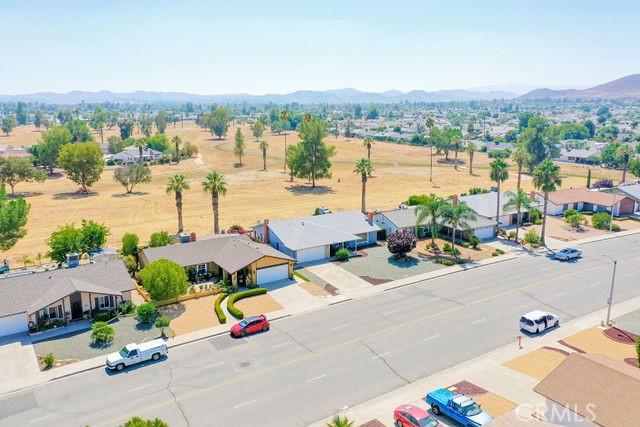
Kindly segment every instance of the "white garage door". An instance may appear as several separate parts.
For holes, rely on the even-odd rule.
[[[494,237],[493,234],[494,227],[485,227],[481,228],[478,228],[474,230],[474,235],[482,240],[485,240],[490,239]]]
[[[283,264],[270,267],[262,268],[257,270],[257,284],[260,285],[271,282],[286,279],[288,278],[288,273],[289,271],[288,264]]]
[[[28,331],[28,324],[27,317],[26,313],[22,313],[18,314],[4,317],[0,317],[0,336],[5,336],[14,334],[23,333]]]
[[[296,260],[300,263],[313,261],[320,260],[325,258],[325,249],[323,245],[319,247],[309,248],[296,251]]]

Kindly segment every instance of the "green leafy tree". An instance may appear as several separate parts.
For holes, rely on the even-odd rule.
[[[138,118],[138,124],[140,132],[147,138],[151,136],[153,127],[153,118],[145,114]]]
[[[566,217],[565,220],[572,228],[576,229],[580,229],[582,225],[586,223],[586,219],[585,215],[580,212],[576,212]]]
[[[89,127],[84,121],[76,119],[72,119],[63,125],[70,131],[72,138],[72,142],[76,143],[80,143],[93,142],[94,140],[93,136]]]
[[[156,305],[150,302],[146,302],[139,305],[136,309],[136,314],[140,322],[145,323],[150,323],[158,311]]]
[[[629,162],[628,169],[633,175],[639,178],[640,178],[640,160],[638,159],[634,159]]]
[[[29,116],[26,104],[23,102],[18,102],[16,110],[16,120],[18,125],[24,125],[28,124],[29,120]]]
[[[154,327],[161,329],[161,333],[162,337],[165,337],[165,328],[168,328],[170,325],[170,320],[167,316],[163,315],[157,317],[154,323]]]
[[[175,194],[175,203],[177,211],[178,219],[178,233],[180,233],[184,230],[183,223],[183,217],[182,213],[183,205],[182,201],[183,197],[183,193],[190,189],[189,183],[185,176],[181,174],[176,174],[168,180],[165,190],[167,194]]]
[[[152,149],[163,152],[167,151],[172,148],[171,142],[165,134],[157,133],[153,135],[144,139],[146,145],[145,146]]]
[[[457,201],[455,204],[451,203],[446,203],[440,210],[440,215],[442,223],[447,224],[452,228],[452,245],[455,249],[456,233],[459,227],[463,230],[470,230],[469,222],[474,220],[478,217],[473,210],[463,201]]]
[[[1,127],[6,136],[8,136],[11,132],[17,125],[16,119],[14,115],[8,115],[3,117]]]
[[[553,163],[552,159],[546,159],[535,168],[533,172],[533,183],[536,188],[544,193],[544,201],[543,214],[544,212],[541,234],[541,244],[545,246],[545,238],[547,214],[548,199],[549,193],[556,191],[561,185],[562,181],[560,177],[560,167]]]
[[[222,174],[214,170],[209,173],[202,182],[203,192],[211,194],[211,200],[214,219],[214,234],[220,234],[219,223],[219,197],[227,194],[227,184]]]
[[[186,293],[189,286],[186,273],[183,267],[172,261],[165,259],[160,259],[148,264],[138,273],[143,287],[148,292],[152,299],[158,301],[173,298]]]
[[[67,224],[62,226],[61,226],[51,234],[47,242],[50,249],[47,255],[50,259],[59,263],[65,262],[67,254],[72,253],[76,253],[80,254],[84,253],[84,247],[82,231],[73,224]]]
[[[40,142],[33,147],[32,148],[32,153],[34,156],[37,163],[52,173],[55,167],[58,166],[58,160],[61,148],[66,145],[72,143],[73,138],[69,129],[63,126],[56,126],[42,133]]]
[[[62,147],[59,154],[58,163],[66,172],[69,179],[81,186],[81,192],[88,192],[88,188],[98,181],[104,169],[104,163],[103,154],[99,146],[94,143],[86,143],[84,144],[68,144]]]
[[[18,240],[25,236],[27,232],[25,228],[28,218],[28,214],[31,206],[26,202],[24,198],[19,198],[12,200],[8,200],[4,187],[0,185],[0,249],[6,251],[12,248],[16,244]]]
[[[143,419],[137,416],[134,416],[125,423],[123,427],[169,427],[168,423],[158,418],[152,419],[154,420],[148,419]]]
[[[204,119],[204,124],[206,128],[210,130],[211,133],[217,136],[219,140],[227,134],[229,126],[231,119],[231,112],[228,108],[222,107],[217,107],[216,109],[206,115]]]
[[[91,326],[91,337],[93,343],[100,343],[105,344],[113,341],[115,334],[113,327],[109,326],[107,322],[103,321],[95,321]]]
[[[520,139],[525,146],[530,156],[528,165],[530,169],[534,168],[547,158],[554,158],[558,156],[559,152],[557,145],[557,140],[550,134],[548,121],[543,116],[535,115],[528,119],[527,127],[521,131]]]
[[[507,192],[506,195],[508,198],[507,202],[504,204],[503,209],[506,211],[515,209],[517,212],[517,219],[515,241],[518,242],[519,232],[522,222],[522,209],[529,211],[533,208],[534,204],[533,200],[529,196],[525,191],[519,188],[514,192]]]
[[[120,120],[117,124],[119,128],[120,134],[120,136],[123,141],[126,140],[132,136],[134,127],[134,123],[133,120],[127,118],[127,119]]]
[[[161,111],[157,113],[155,117],[155,121],[156,127],[159,133],[163,134],[165,133],[168,122],[168,117],[166,112],[165,111]]]
[[[616,152],[616,155],[623,167],[623,172],[622,176],[621,183],[626,183],[626,177],[628,166],[630,161],[634,156],[634,152],[632,147],[628,144],[624,144],[618,148]]]
[[[139,238],[136,234],[132,233],[126,233],[121,237],[122,248],[122,252],[125,257],[129,255],[137,257],[139,248]]]
[[[169,245],[171,242],[171,237],[167,231],[160,231],[154,233],[150,236],[149,247],[159,247]]]
[[[34,125],[38,131],[44,125],[45,125],[46,120],[47,120],[44,114],[41,110],[37,110],[34,114]]]
[[[312,184],[312,188],[315,188],[316,183],[316,179],[331,177],[331,163],[330,158],[335,155],[335,147],[326,145],[323,140],[327,135],[326,123],[315,117],[307,115],[300,125],[299,132],[299,136],[302,141],[296,145],[296,150],[290,153],[295,155],[290,164],[292,171],[292,175],[301,178],[309,178]]]
[[[72,111],[66,108],[64,108],[59,110],[58,111],[56,115],[56,116],[61,124],[63,125],[69,121],[73,119],[73,115]]]
[[[242,166],[242,156],[244,155],[246,147],[245,139],[240,127],[238,127],[235,134],[234,143],[234,154],[239,157],[239,165]]]
[[[260,140],[260,138],[262,138],[265,128],[264,124],[258,119],[256,119],[251,125],[252,135],[256,138],[256,142]]]
[[[106,244],[107,238],[110,233],[110,229],[103,223],[98,223],[92,220],[84,220],[83,218],[80,230],[82,242],[82,251],[86,253],[101,248]]]
[[[263,140],[264,141],[260,141],[259,146],[260,149],[262,153],[263,163],[263,170],[266,171],[267,169],[267,150],[269,146],[268,142]]]
[[[442,210],[446,209],[444,205],[448,205],[448,202],[432,193],[419,203],[416,212],[416,228],[426,220],[429,222],[429,226],[431,238],[431,246],[435,248],[435,238],[437,237],[439,229],[439,221]]]
[[[126,189],[126,194],[131,194],[136,185],[142,183],[147,183],[151,181],[151,170],[148,166],[139,164],[127,164],[116,169],[114,173],[114,179]]]
[[[461,144],[461,137],[457,135],[453,135],[451,139],[451,146],[454,151],[454,169],[458,170],[458,154],[460,150]]]
[[[15,187],[18,183],[25,182],[43,182],[46,178],[46,174],[34,167],[31,161],[26,158],[9,157],[5,159],[0,158],[0,184],[4,185],[7,184],[11,189],[11,194],[15,196]]]
[[[116,135],[112,135],[107,138],[107,149],[110,154],[116,154],[121,152],[125,148],[125,144],[121,138]]]
[[[508,179],[508,164],[502,159],[498,159],[493,160],[490,164],[490,179],[497,183],[497,195],[496,218],[496,224],[499,228],[500,207],[501,183]]]
[[[366,184],[369,176],[373,170],[370,160],[364,158],[357,161],[354,168],[354,173],[361,175],[361,209],[362,213],[366,213]]]
[[[99,132],[102,144],[104,144],[104,127],[106,126],[108,119],[108,113],[100,106],[96,106],[93,114],[90,120],[91,127]]]

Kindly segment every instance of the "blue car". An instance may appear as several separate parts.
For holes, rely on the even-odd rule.
[[[431,408],[435,415],[444,415],[456,421],[466,427],[480,427],[490,422],[494,418],[486,412],[471,398],[461,394],[457,394],[445,389],[438,389],[428,393],[425,397],[425,401]]]

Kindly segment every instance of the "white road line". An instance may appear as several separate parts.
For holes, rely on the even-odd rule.
[[[526,305],[528,304],[524,304],[524,305],[519,306],[514,309],[516,311],[520,310],[528,306]]]
[[[586,286],[591,287],[592,287],[596,286],[600,284],[599,282],[595,282],[597,283],[592,283]]]
[[[289,342],[285,342],[278,344],[271,347],[273,349],[279,348],[287,345],[288,343]]]
[[[481,323],[487,320],[486,318],[482,318],[472,322],[471,324],[474,325]]]
[[[338,326],[331,329],[329,330],[331,331],[335,331],[348,327],[347,323],[342,325]]]
[[[242,407],[253,403],[257,401],[255,398],[254,400],[248,401],[238,405],[234,406],[233,409],[238,409]]]
[[[559,297],[563,296],[567,294],[567,292],[561,292],[563,293],[556,294],[555,297]]]
[[[429,341],[433,339],[437,338],[441,335],[440,334],[436,334],[436,335],[431,336],[423,339],[423,341]]]
[[[29,421],[29,424],[36,423],[50,418],[59,415],[57,414],[52,414],[45,416]]]
[[[470,291],[482,288],[485,286],[481,285],[477,285],[479,286],[475,286],[468,289]]]
[[[509,281],[517,278],[520,276],[515,275],[517,276],[512,276],[505,278],[505,281]]]
[[[309,383],[323,378],[326,377],[326,374],[324,374],[319,376],[306,380],[306,383]]]
[[[137,387],[127,390],[127,392],[134,392],[148,387],[153,385],[153,383],[150,383]]]
[[[631,272],[629,273],[623,274],[620,276],[621,278],[624,277],[628,277],[633,275],[637,273]]]
[[[204,366],[203,368],[206,369],[214,367],[219,366],[225,363],[224,361],[221,361],[216,363]]]
[[[378,355],[373,356],[370,358],[371,360],[383,357],[388,355],[389,353],[390,352],[386,352]]]
[[[392,314],[398,312],[398,310],[393,310],[383,313],[384,316]]]
[[[431,299],[426,302],[428,303],[438,301],[442,299],[443,298],[437,297],[432,299]]]

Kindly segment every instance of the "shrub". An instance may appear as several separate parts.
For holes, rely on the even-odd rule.
[[[491,190],[481,188],[479,187],[473,187],[469,189],[469,195],[473,195],[489,193],[490,191]]]
[[[297,271],[294,271],[293,275],[298,277],[305,282],[310,282],[310,279],[306,277],[306,276],[301,273]]]
[[[452,266],[456,263],[453,261],[454,260],[441,258],[441,259],[436,260],[437,263],[447,266]]]
[[[452,246],[449,242],[445,242],[443,247],[443,251],[452,255],[460,255],[460,250]]]
[[[508,241],[509,240],[513,240],[511,239],[515,240],[516,236],[516,233],[514,231],[510,231],[507,236]]]
[[[126,315],[134,313],[136,309],[136,307],[134,303],[130,301],[124,301],[119,307],[119,312],[124,315]]]
[[[524,242],[531,245],[531,246],[535,246],[540,245],[541,241],[541,237],[535,230],[531,229],[524,234],[523,240]]]
[[[129,255],[137,257],[139,243],[139,239],[137,235],[132,233],[125,233],[122,237],[122,252],[124,256]]]
[[[613,188],[614,186],[613,181],[610,179],[600,179],[593,184],[591,188],[597,189],[604,188]]]
[[[563,215],[565,219],[569,217],[570,216],[574,215],[578,212],[575,209],[571,208],[570,208],[563,211]]]
[[[469,242],[472,248],[476,249],[481,242],[480,238],[474,235],[469,238]]]
[[[410,206],[421,205],[427,202],[430,198],[430,196],[425,194],[421,194],[423,195],[411,195],[408,199],[406,203],[406,204]]]
[[[43,361],[45,365],[45,368],[48,369],[52,368],[55,362],[55,356],[52,354],[54,353],[49,353],[44,356]]]
[[[153,303],[147,302],[138,306],[136,310],[136,314],[140,322],[145,323],[149,323],[157,311],[157,307]]]
[[[494,250],[491,255],[494,257],[499,256],[497,255],[501,255],[496,251]]]
[[[416,235],[409,231],[399,231],[399,230],[389,234],[387,241],[387,245],[389,252],[393,254],[397,257],[403,257],[409,252],[416,247],[417,241]]]
[[[536,209],[533,209],[529,211],[530,221],[535,224],[538,224],[538,221],[541,221],[542,217],[542,214],[540,210]]]
[[[114,329],[105,322],[99,321],[92,324],[91,330],[92,330],[91,336],[93,343],[107,343],[112,341],[114,337],[115,333]]]
[[[232,294],[227,301],[227,310],[235,317],[241,320],[244,316],[241,310],[237,309],[234,305],[235,302],[241,299],[262,294],[266,294],[267,290],[266,288],[258,288],[250,290]]]
[[[125,423],[123,427],[169,427],[169,424],[162,420],[158,418],[152,419],[154,420],[148,419],[143,419],[137,416],[134,416]]]
[[[592,224],[594,228],[605,230],[609,228],[611,221],[611,217],[610,213],[606,212],[600,212],[598,213],[594,213],[592,217]]]
[[[127,255],[123,257],[123,262],[128,272],[132,275],[137,271],[138,271],[138,262],[136,258],[131,255]]]
[[[186,273],[183,267],[176,263],[165,259],[159,259],[145,266],[139,273],[139,275],[142,285],[152,298],[157,301],[173,298],[186,293],[189,287]]]
[[[234,293],[236,290],[233,286],[231,282],[228,278],[225,278],[216,283],[216,285],[221,291],[225,293],[230,294]]]
[[[160,231],[154,233],[150,236],[149,247],[159,247],[169,245],[171,242],[171,237],[167,231]]]
[[[387,232],[386,229],[381,229],[377,231],[377,240],[382,240],[382,241],[386,240],[387,236]]]
[[[93,318],[94,322],[106,322],[112,319],[114,317],[113,316],[112,312],[108,311],[98,311],[94,313]]]
[[[621,230],[621,229],[619,225],[617,224],[612,224],[611,227],[611,231],[616,232],[622,231]]]
[[[227,297],[227,293],[220,293],[216,298],[214,305],[214,310],[217,316],[219,321],[222,325],[226,323],[226,316],[223,311],[221,307],[221,304],[223,300]]]
[[[337,259],[341,261],[345,261],[348,260],[351,254],[351,252],[346,248],[341,248],[337,250],[336,255],[335,255]]]
[[[578,229],[580,228],[582,224],[586,223],[586,221],[585,216],[578,212],[573,213],[575,214],[570,215],[565,218],[566,222],[569,223],[572,228]]]
[[[170,319],[166,316],[164,315],[160,315],[162,316],[157,317],[154,323],[154,326],[161,329],[161,333],[162,337],[165,337],[165,328],[169,327],[170,323]]]

